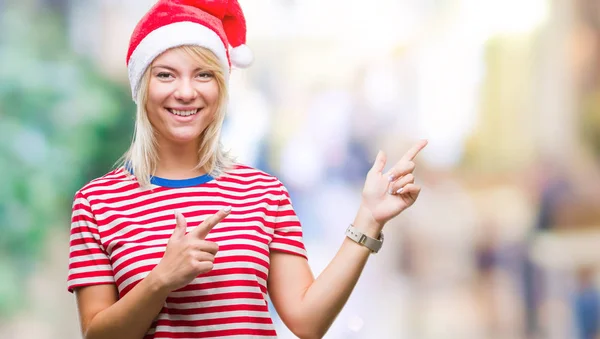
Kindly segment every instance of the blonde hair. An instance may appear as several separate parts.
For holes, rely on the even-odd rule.
[[[201,169],[216,179],[234,165],[235,161],[231,155],[224,150],[220,141],[221,131],[226,111],[228,96],[226,79],[221,64],[215,55],[209,50],[203,47],[186,45],[175,48],[188,54],[196,61],[203,64],[205,70],[213,73],[219,89],[219,96],[214,119],[205,129],[202,133],[198,151],[199,161],[195,169]],[[138,101],[134,135],[130,148],[122,157],[119,162],[120,166],[127,168],[136,178],[142,188],[150,188],[150,181],[156,170],[159,159],[157,152],[157,142],[155,136],[156,132],[150,122],[145,108],[148,96],[148,89],[150,81],[150,67],[148,67],[141,80],[137,95]]]

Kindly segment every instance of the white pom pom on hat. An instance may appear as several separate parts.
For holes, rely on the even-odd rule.
[[[127,63],[129,78],[133,99],[137,102],[137,93],[140,81],[145,71],[155,58],[168,49],[184,45],[195,45],[207,48],[213,52],[221,62],[226,75],[228,76],[232,66],[239,68],[245,68],[251,65],[253,58],[253,53],[246,44],[246,22],[240,6],[237,0],[159,0],[138,23],[132,34],[127,55]]]
[[[247,68],[252,64],[253,60],[253,54],[250,48],[247,45],[243,44],[230,50],[230,56],[231,64],[236,67],[241,68]]]

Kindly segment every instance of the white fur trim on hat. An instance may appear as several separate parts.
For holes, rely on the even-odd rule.
[[[132,54],[128,64],[128,73],[133,99],[137,104],[137,91],[138,93],[141,78],[148,67],[156,57],[165,51],[171,48],[186,45],[196,45],[204,47],[212,51],[221,62],[226,80],[229,78],[229,64],[225,47],[222,41],[216,33],[212,30],[203,25],[191,22],[179,22],[160,27],[148,34],[139,44]]]
[[[251,50],[247,45],[244,44],[233,48],[230,51],[230,56],[231,64],[236,67],[240,68],[244,68],[248,67],[252,64],[253,60],[253,54]]]

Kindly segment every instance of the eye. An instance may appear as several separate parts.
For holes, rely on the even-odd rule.
[[[162,79],[168,79],[173,76],[172,75],[172,74],[167,72],[159,72],[156,76],[157,78]]]
[[[197,77],[201,79],[209,79],[214,77],[214,76],[213,72],[211,72],[205,71],[207,72],[202,72],[198,73]]]

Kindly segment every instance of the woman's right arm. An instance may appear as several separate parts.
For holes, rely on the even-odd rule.
[[[86,339],[126,339],[143,338],[162,308],[169,293],[174,290],[184,287],[201,274],[212,270],[215,256],[218,250],[218,244],[204,240],[209,231],[219,222],[229,214],[230,209],[225,209],[206,219],[203,223],[186,234],[187,224],[184,218],[180,213],[176,213],[176,227],[168,242],[164,255],[159,264],[142,280],[124,296],[119,299],[117,289],[114,284],[95,285],[77,288],[75,292],[83,336]]]
[[[143,338],[163,306],[169,291],[163,287],[151,272],[146,278],[141,281],[122,298],[118,300],[118,291],[114,284],[97,285],[82,287],[75,290],[83,337],[87,339],[96,339],[109,338],[113,339],[126,338]]]

